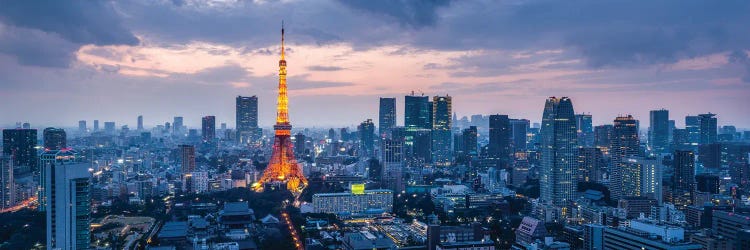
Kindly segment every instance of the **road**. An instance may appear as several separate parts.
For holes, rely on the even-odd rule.
[[[32,205],[32,204],[36,203],[37,199],[36,197],[32,197],[32,198],[27,199],[16,205],[12,207],[0,210],[0,213],[13,212],[26,208]]]

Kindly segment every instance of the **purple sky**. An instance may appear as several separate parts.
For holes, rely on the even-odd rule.
[[[0,0],[0,105],[0,126],[10,126],[19,121],[29,121],[35,126],[76,126],[78,120],[114,121],[135,127],[136,116],[143,115],[147,126],[171,121],[173,116],[184,116],[187,126],[198,126],[202,115],[215,115],[218,121],[234,126],[234,97],[238,95],[259,95],[261,126],[269,126],[274,122],[280,21],[285,19],[287,30],[291,122],[296,126],[346,126],[371,118],[377,121],[378,97],[398,97],[399,124],[403,124],[403,96],[413,90],[430,95],[453,95],[455,112],[460,116],[498,113],[539,122],[546,96],[570,96],[577,112],[592,113],[595,124],[610,123],[618,114],[631,114],[648,125],[648,110],[666,108],[681,127],[687,114],[717,112],[720,126],[728,124],[750,129],[750,33],[746,32],[750,19],[749,1],[574,1],[294,1],[52,1],[48,2]]]

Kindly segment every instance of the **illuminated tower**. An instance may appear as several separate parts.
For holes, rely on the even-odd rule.
[[[284,50],[284,30],[282,22],[281,39],[281,57],[279,61],[279,90],[277,104],[277,113],[276,124],[274,125],[275,135],[272,155],[268,165],[259,181],[252,186],[256,190],[262,190],[265,183],[286,183],[287,189],[295,193],[300,193],[307,185],[307,181],[302,172],[295,158],[293,148],[293,144],[290,137],[292,127],[289,121],[288,114],[288,104],[286,74],[286,64]]]

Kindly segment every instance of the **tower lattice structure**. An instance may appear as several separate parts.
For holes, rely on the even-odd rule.
[[[294,193],[299,193],[306,187],[308,182],[301,170],[294,155],[293,144],[290,137],[292,127],[289,121],[288,112],[288,102],[286,76],[286,66],[284,44],[284,28],[282,22],[281,37],[281,56],[279,62],[279,79],[277,105],[277,114],[276,123],[274,126],[275,134],[272,155],[268,165],[259,181],[253,187],[257,190],[262,190],[265,184],[270,183],[286,183],[286,188]]]

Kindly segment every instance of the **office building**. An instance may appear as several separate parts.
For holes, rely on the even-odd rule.
[[[466,156],[473,157],[479,156],[477,151],[478,143],[478,137],[477,139],[478,133],[476,126],[469,126],[469,128],[462,130],[462,142],[463,146],[462,150]]]
[[[707,114],[699,114],[700,119],[700,137],[699,144],[708,144],[717,142],[717,118],[715,118],[716,114],[709,113]]]
[[[66,132],[60,128],[56,128],[48,127],[43,130],[43,140],[44,150],[59,150],[67,147],[67,139]]]
[[[386,139],[381,140],[381,155],[380,160],[382,172],[380,174],[383,185],[380,185],[384,188],[392,190],[395,192],[400,192],[404,189],[403,176],[403,170],[405,166],[405,149],[403,140],[393,139]]]
[[[696,191],[701,192],[712,194],[719,194],[720,188],[720,178],[717,174],[703,173],[695,176]],[[701,204],[696,204],[699,205]]]
[[[306,146],[306,136],[301,132],[300,132],[294,136],[295,143],[294,144],[294,150],[296,154],[301,155],[305,154]]]
[[[608,227],[604,229],[602,249],[635,250],[649,249],[658,250],[694,250],[702,249],[700,245],[691,243],[685,240],[683,228],[666,225],[655,224],[651,222],[638,220],[632,220],[628,227],[614,228]]]
[[[140,114],[137,118],[137,131],[142,131],[144,130],[143,121],[143,116],[141,115]]]
[[[650,124],[649,131],[648,144],[651,150],[655,154],[662,154],[670,152],[669,147],[669,136],[670,128],[669,115],[669,111],[665,109],[655,110],[650,111]]]
[[[624,159],[623,176],[623,194],[622,192],[623,197],[628,196],[644,196],[656,200],[660,205],[662,202],[662,182],[663,170],[661,160],[654,158],[632,157]]]
[[[0,209],[4,209],[9,208],[15,205],[16,200],[15,193],[15,183],[14,176],[13,163],[10,157],[0,154]]]
[[[244,97],[242,96],[237,96],[236,101],[236,128],[238,142],[243,143],[247,143],[251,141],[254,141],[260,138],[260,130],[258,126],[258,100],[257,96]]]
[[[216,137],[216,123],[215,116],[206,116],[202,117],[202,138],[203,142],[205,142],[209,143],[214,141]]]
[[[37,129],[3,129],[3,156],[10,157],[13,159],[13,165],[19,172],[18,174],[28,173],[33,171],[37,171],[37,152],[35,148],[37,144]]]
[[[87,124],[85,120],[80,120],[78,123],[78,132],[82,134],[87,132]]]
[[[405,121],[405,127],[408,129],[432,129],[432,120],[431,116],[432,110],[432,106],[429,100],[429,96],[417,96],[413,94],[405,96],[405,109],[404,113]]]
[[[522,219],[521,223],[515,232],[516,236],[516,243],[521,245],[533,243],[536,240],[544,239],[547,235],[545,224],[543,221],[527,216]]]
[[[73,163],[71,164],[53,164],[45,165],[46,176],[48,176],[44,185],[47,187],[45,191],[47,199],[46,206],[47,249],[88,249],[91,243],[90,236],[91,200],[89,163]]]
[[[592,114],[585,114],[575,114],[576,122],[576,126],[579,146],[584,147],[594,147],[594,134],[592,120]]]
[[[391,212],[393,208],[393,191],[385,189],[376,189],[374,190],[365,190],[358,195],[353,192],[331,193],[321,193],[313,194],[312,201],[313,211],[316,213],[355,214],[369,213],[378,214],[385,212]]]
[[[196,167],[195,154],[195,147],[191,145],[179,145],[178,147],[180,151],[181,158],[181,166],[180,173],[185,174],[192,172],[194,172]]]
[[[501,167],[507,166],[510,162],[511,150],[511,127],[510,120],[507,115],[489,115],[489,133],[488,156],[499,161]]]
[[[432,103],[432,149],[433,155],[432,159],[435,164],[441,166],[447,166],[451,164],[452,160],[452,120],[451,116],[452,112],[452,100],[451,96],[434,96]]]
[[[691,151],[686,151],[678,150],[674,152],[674,158],[673,162],[674,174],[673,188],[678,189],[691,191],[694,190],[695,184],[695,154]]]
[[[588,250],[600,250],[604,249],[603,246],[603,238],[604,230],[606,226],[598,224],[585,224],[584,227],[584,236],[583,234],[584,242],[583,249]]]
[[[613,134],[614,126],[609,124],[607,125],[600,125],[594,127],[594,145],[599,148],[604,149],[607,153],[611,145],[610,145],[613,138]]]
[[[104,122],[104,130],[106,134],[111,135],[115,135],[116,131],[116,126],[115,122]]]
[[[614,125],[612,133],[612,139],[610,149],[612,161],[610,184],[611,199],[618,200],[635,190],[627,190],[630,181],[625,175],[629,173],[623,172],[627,166],[625,161],[627,158],[637,156],[640,142],[638,137],[637,122],[631,115],[618,117],[614,121]]]
[[[689,145],[693,146],[697,146],[701,141],[701,117],[699,116],[686,116],[685,119],[685,128],[688,134],[688,141]]]
[[[360,155],[367,157],[374,157],[375,155],[374,140],[375,142],[375,125],[371,119],[367,119],[367,120],[361,123],[358,127],[358,134],[360,139],[361,153]]]
[[[601,182],[604,173],[606,168],[606,162],[604,158],[603,154],[600,148],[592,147],[583,147],[578,149],[578,167],[577,171],[576,178],[578,182]]]
[[[174,135],[182,135],[186,132],[185,129],[186,129],[184,125],[184,118],[180,116],[177,116],[173,117],[172,127],[172,131]]]
[[[93,130],[94,132],[98,132],[99,130],[99,120],[94,120],[93,123]]]
[[[380,138],[385,138],[390,136],[390,132],[392,128],[396,127],[396,98],[385,98],[381,97],[379,103],[379,125],[378,129]]]
[[[526,119],[510,119],[511,130],[512,152],[525,152],[527,149],[527,135],[529,128],[530,121]]]
[[[577,167],[577,163],[575,156],[577,145],[577,136],[573,105],[571,100],[566,97],[559,98],[549,97],[546,101],[542,119],[541,138],[541,142],[540,199],[544,202],[559,206],[565,206],[569,201],[573,201],[576,190],[576,180],[574,172]]]
[[[728,242],[732,249],[738,250],[744,248],[733,248],[743,239],[739,237],[744,230],[750,230],[750,214],[741,212],[723,211],[718,211],[714,210],[712,216],[712,230],[716,235],[724,237]]]
[[[52,172],[42,171],[45,169],[66,164],[70,165],[81,161],[77,151],[67,148],[59,150],[44,150],[39,157],[40,170],[37,191],[38,211],[45,211],[47,202],[47,194],[46,189],[49,187],[45,185],[50,182],[47,179],[55,177],[47,175]]]

